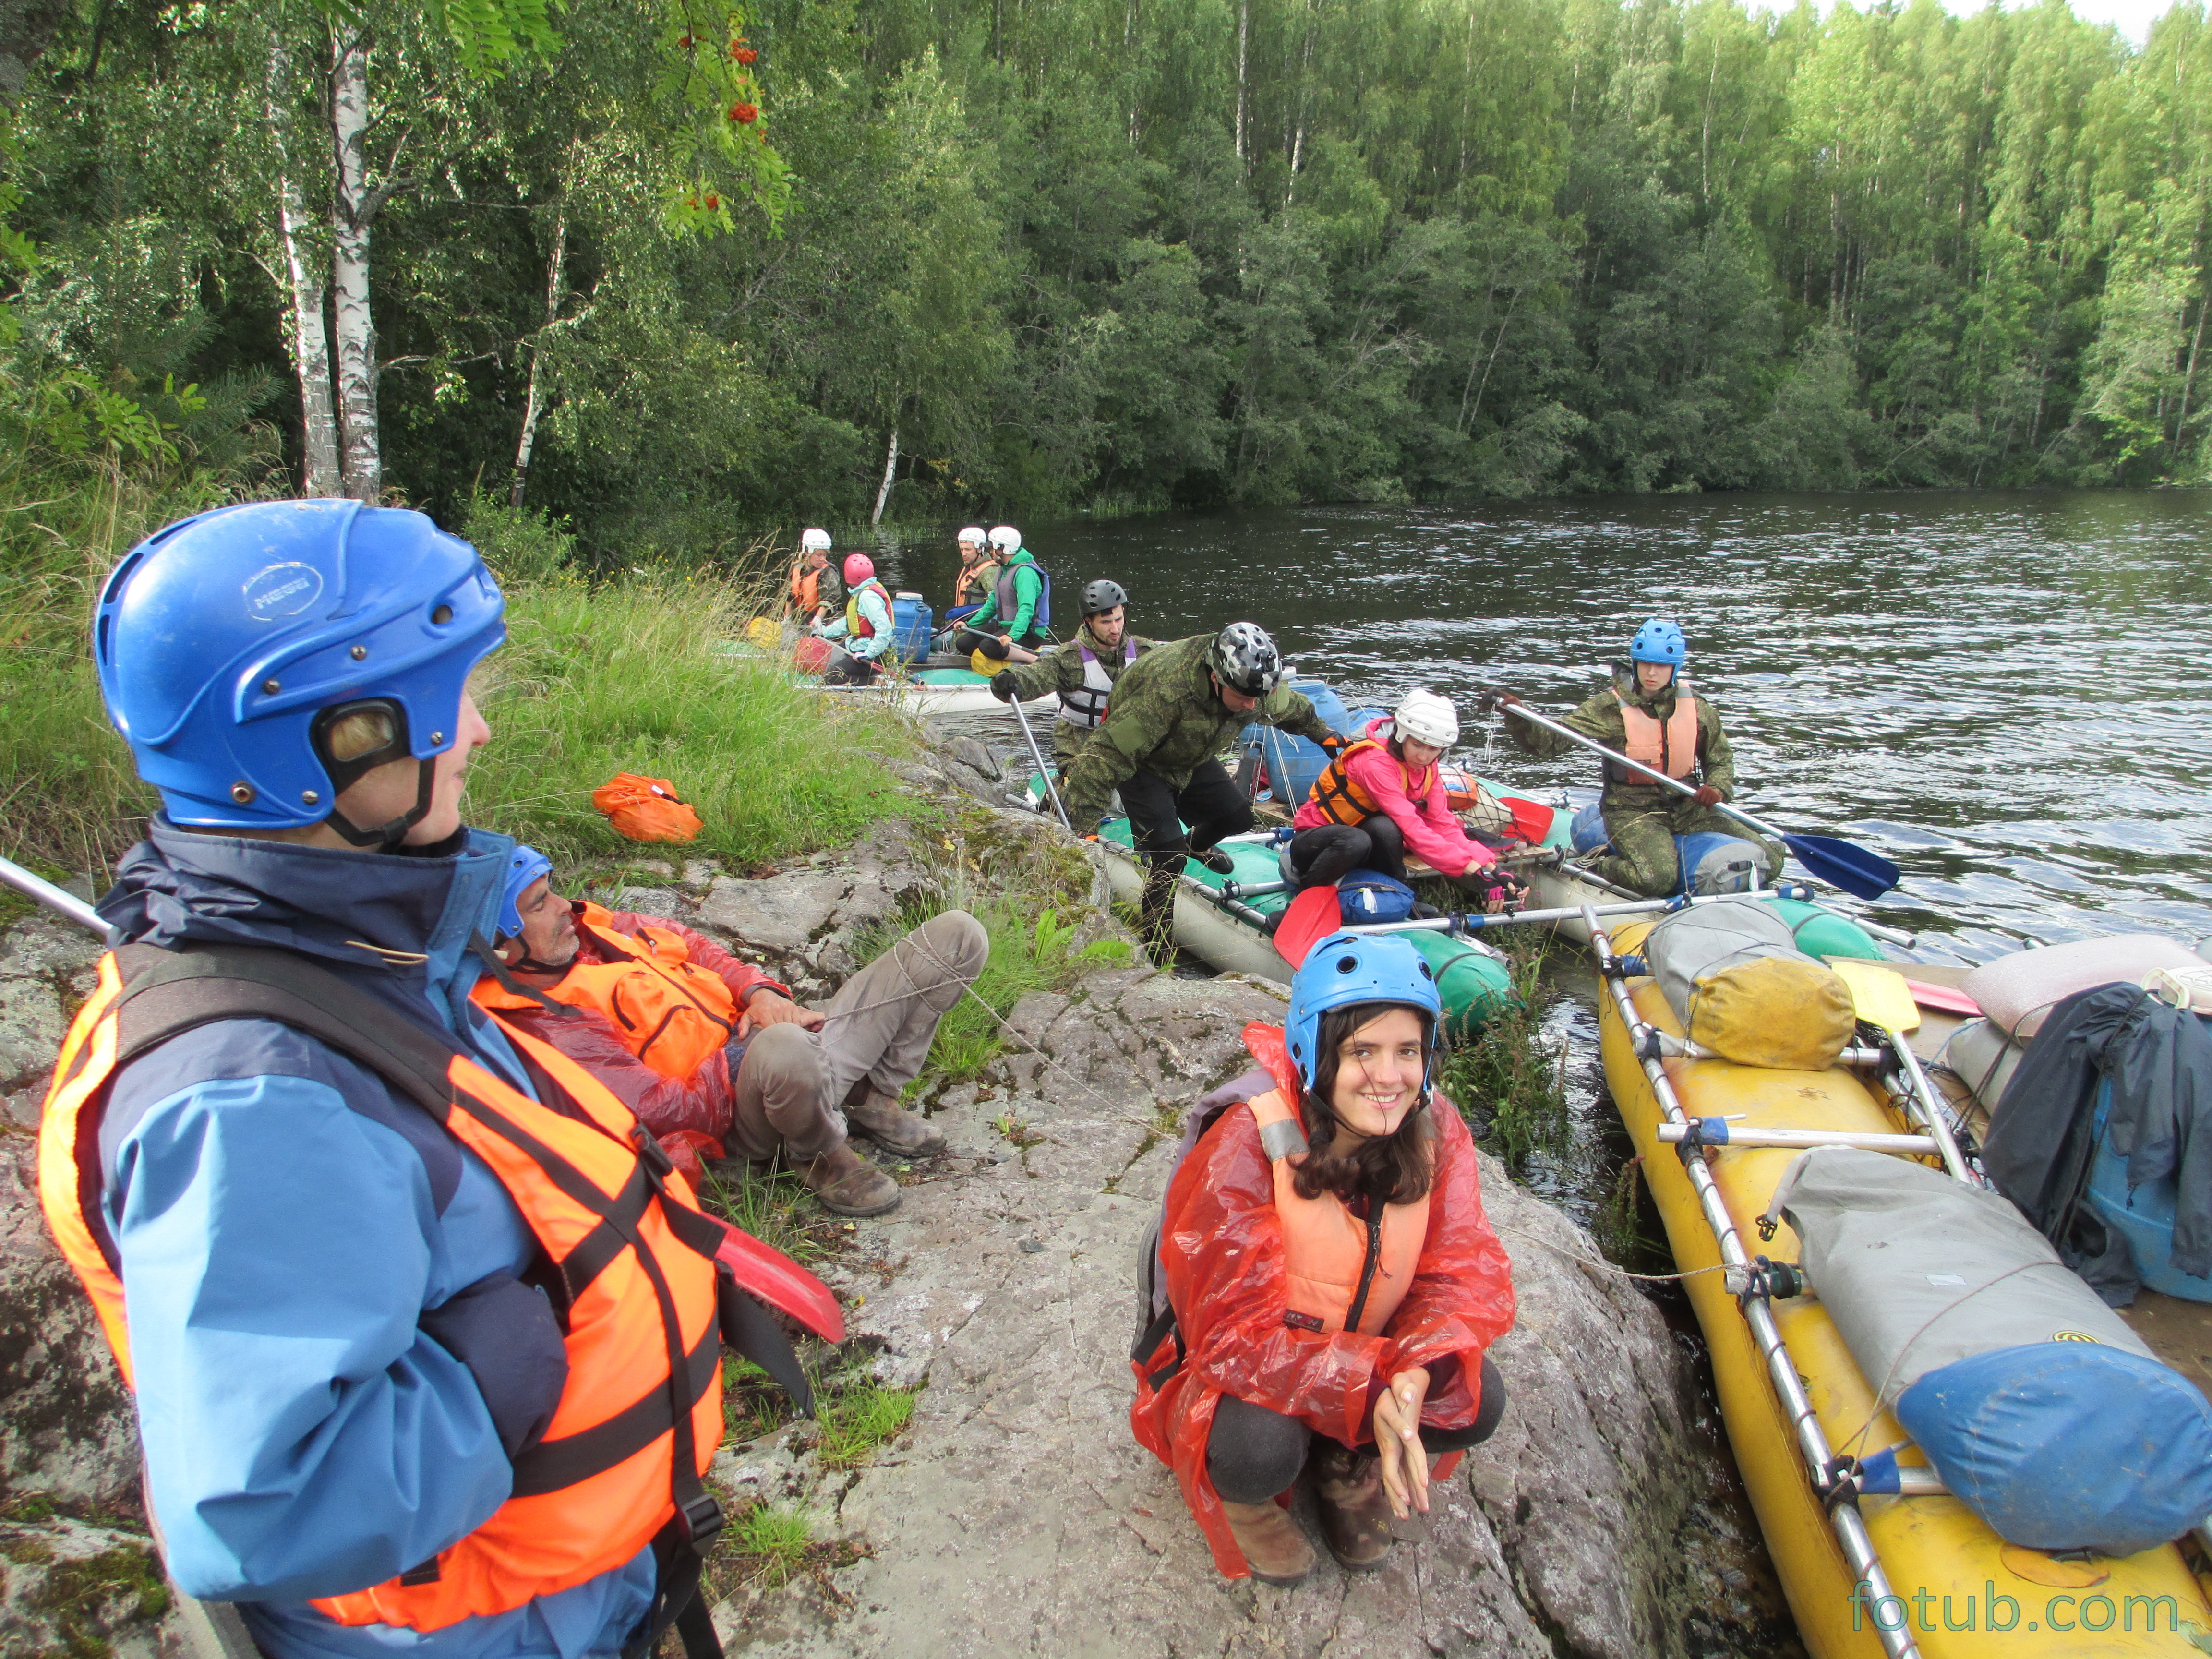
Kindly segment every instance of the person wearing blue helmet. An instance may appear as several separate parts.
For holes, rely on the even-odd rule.
[[[475,550],[416,513],[329,500],[251,503],[182,520],[131,550],[102,586],[92,644],[109,714],[161,805],[100,903],[112,950],[65,1044],[41,1123],[42,1202],[57,1241],[85,1285],[137,1401],[148,1498],[173,1581],[191,1596],[238,1604],[252,1641],[270,1659],[609,1654],[656,1636],[692,1599],[682,1577],[720,1518],[699,1478],[720,1437],[714,1253],[726,1234],[628,1131],[622,1103],[554,1053],[471,1004],[498,921],[513,842],[465,826],[461,799],[471,755],[490,738],[467,682],[504,636],[502,594]],[[548,1261],[541,1238],[586,1237],[621,1190],[641,1196],[605,1259]],[[635,1402],[621,1463],[600,1429],[617,1398]],[[665,1295],[623,1297],[646,1274]],[[677,1364],[703,1338],[706,1367]]]
[[[1243,1035],[1258,1067],[1197,1103],[1144,1261],[1148,1320],[1130,1352],[1138,1386],[1130,1420],[1137,1439],[1170,1467],[1224,1575],[1291,1584],[1310,1572],[1316,1557],[1288,1510],[1273,1501],[1310,1469],[1325,1541],[1340,1565],[1358,1571],[1379,1567],[1392,1547],[1391,1522],[1430,1509],[1429,1485],[1494,1429],[1504,1404],[1504,1384],[1486,1352],[1513,1324],[1510,1264],[1484,1217],[1473,1139],[1456,1110],[1432,1085],[1440,999],[1427,962],[1403,939],[1341,932],[1316,943],[1294,978],[1284,1027],[1253,1024]]]
[[[1655,897],[1680,892],[1685,884],[1679,837],[1713,836],[1750,843],[1767,881],[1782,868],[1783,849],[1711,809],[1735,795],[1736,780],[1732,752],[1719,713],[1708,698],[1692,692],[1682,673],[1688,653],[1686,636],[1676,622],[1656,618],[1644,622],[1632,639],[1628,661],[1614,663],[1611,682],[1558,722],[1632,759],[1694,787],[1695,795],[1683,795],[1606,762],[1601,805],[1608,846],[1589,866],[1598,878]],[[1567,739],[1522,720],[1507,719],[1506,728],[1524,751],[1547,759],[1580,750]],[[1520,700],[1508,694],[1497,700],[1510,712]]]

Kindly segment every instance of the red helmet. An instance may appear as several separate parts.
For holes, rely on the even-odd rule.
[[[876,573],[872,559],[866,555],[855,552],[847,556],[842,564],[843,580],[849,586],[854,586],[872,578]]]

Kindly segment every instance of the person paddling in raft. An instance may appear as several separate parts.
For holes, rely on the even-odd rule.
[[[1119,584],[1103,579],[1088,583],[1080,596],[1083,620],[1074,637],[1028,665],[1009,669],[991,678],[991,695],[1003,702],[1030,701],[1051,691],[1059,693],[1060,706],[1054,738],[1054,753],[1062,775],[1085,738],[1104,720],[1111,690],[1126,668],[1158,643],[1127,632],[1127,595]]]
[[[1682,795],[1606,762],[1601,808],[1610,847],[1588,866],[1598,878],[1650,896],[1681,892],[1685,878],[1676,837],[1708,834],[1749,842],[1764,860],[1763,881],[1781,870],[1784,848],[1711,809],[1733,797],[1736,787],[1732,752],[1718,713],[1708,699],[1693,694],[1680,674],[1688,655],[1685,635],[1674,621],[1652,619],[1643,624],[1632,639],[1628,663],[1615,663],[1613,682],[1558,722],[1667,775],[1695,786],[1695,795]],[[1542,758],[1554,757],[1576,749],[1569,740],[1520,720],[1508,718],[1507,729],[1523,750]],[[1522,699],[1504,692],[1496,699],[1510,716]]]
[[[1084,740],[1066,769],[1062,806],[1079,836],[1096,832],[1117,788],[1128,815],[1133,849],[1151,865],[1140,905],[1142,932],[1156,960],[1165,955],[1175,882],[1191,856],[1224,875],[1236,866],[1218,842],[1253,828],[1252,805],[1216,756],[1243,726],[1257,722],[1305,737],[1333,752],[1344,743],[1303,696],[1281,683],[1284,665],[1273,637],[1254,623],[1237,621],[1215,635],[1197,635],[1159,646],[1125,667],[1101,722]]]
[[[1457,714],[1449,700],[1419,687],[1407,692],[1391,715],[1370,721],[1364,736],[1333,757],[1292,819],[1294,834],[1285,852],[1288,874],[1302,885],[1327,885],[1355,870],[1371,869],[1405,883],[1408,854],[1428,864],[1481,908],[1497,911],[1519,895],[1519,884],[1498,867],[1495,852],[1469,835],[1450,810],[1437,763],[1460,737]]]
[[[866,685],[879,678],[881,660],[896,640],[896,630],[891,597],[876,576],[872,559],[863,553],[848,554],[842,564],[847,596],[842,616],[817,629],[822,638],[842,642],[842,647],[823,671],[823,684]]]
[[[1392,1549],[1392,1523],[1430,1510],[1431,1486],[1496,1428],[1506,1401],[1503,1380],[1486,1352],[1513,1326],[1515,1303],[1509,1259],[1484,1217],[1474,1143],[1456,1109],[1431,1087],[1441,1001],[1426,961],[1403,939],[1339,933],[1317,942],[1292,980],[1284,1027],[1254,1023],[1243,1034],[1259,1067],[1212,1093],[1194,1109],[1140,1279],[1152,1286],[1147,1323],[1132,1351],[1138,1389],[1130,1419],[1136,1438],[1170,1468],[1224,1576],[1289,1585],[1306,1577],[1316,1557],[1290,1510],[1274,1501],[1310,1470],[1326,1546],[1346,1570],[1376,1569]]]
[[[1037,617],[1044,586],[1044,574],[1013,526],[1003,525],[992,528],[988,541],[1001,563],[988,595],[953,639],[954,649],[999,662],[1033,663],[1036,650],[1048,641]]]
[[[800,556],[790,572],[787,615],[802,628],[813,628],[831,619],[845,606],[845,593],[837,573],[830,568],[831,538],[825,529],[812,526],[801,532]]]
[[[953,592],[952,601],[942,618],[947,625],[963,623],[981,609],[983,602],[994,590],[1001,568],[1000,561],[989,554],[986,532],[979,527],[969,526],[958,532],[957,540],[960,568]]]
[[[680,922],[565,899],[552,886],[550,861],[535,848],[514,851],[499,919],[496,951],[507,971],[478,981],[473,1000],[580,1064],[627,1105],[688,1180],[698,1180],[702,1156],[783,1161],[834,1214],[868,1218],[896,1208],[902,1191],[894,1180],[853,1148],[848,1135],[866,1136],[899,1158],[924,1158],[944,1152],[943,1134],[900,1102],[904,1086],[921,1073],[941,1018],[980,974],[989,951],[984,927],[965,911],[945,911],[922,924],[849,979],[823,1008],[799,1005],[787,988]]]

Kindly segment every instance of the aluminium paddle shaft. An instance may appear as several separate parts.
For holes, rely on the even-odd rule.
[[[1021,703],[1018,696],[1009,702],[1055,813],[1071,835],[1075,833]]]
[[[43,904],[83,927],[105,936],[108,931],[107,925],[89,903],[9,860],[0,856],[0,881]]]

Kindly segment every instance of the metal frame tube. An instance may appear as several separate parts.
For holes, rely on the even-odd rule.
[[[1703,1145],[1793,1149],[1838,1146],[1879,1152],[1923,1155],[1937,1152],[1937,1143],[1929,1136],[1871,1132],[1831,1132],[1803,1129],[1727,1127],[1722,1139],[1705,1138],[1708,1133],[1687,1125],[1663,1123],[1656,1127],[1657,1139],[1666,1144],[1679,1144],[1698,1134]]]
[[[1771,1388],[1792,1422],[1811,1481],[1826,1480],[1833,1454],[1764,1295],[1747,1294],[1738,1299],[1745,1322],[1765,1360]],[[1838,1503],[1828,1510],[1830,1521],[1847,1562],[1875,1600],[1895,1599],[1862,1514],[1850,1503]],[[1751,1264],[1718,1188],[1701,1158],[1685,1159],[1686,1171],[1724,1265],[1743,1267]],[[1617,958],[1592,907],[1584,907],[1600,971],[1626,1028],[1640,1024],[1622,977],[1613,971]],[[1658,1105],[1671,1123],[1686,1125],[1688,1121],[1659,1060],[1647,1058],[1640,1061]],[[1918,1649],[1908,1628],[1877,1631],[1888,1659],[1918,1659]]]
[[[4,857],[0,857],[0,883],[12,887],[82,927],[104,936],[109,932],[107,924],[89,903]]]

